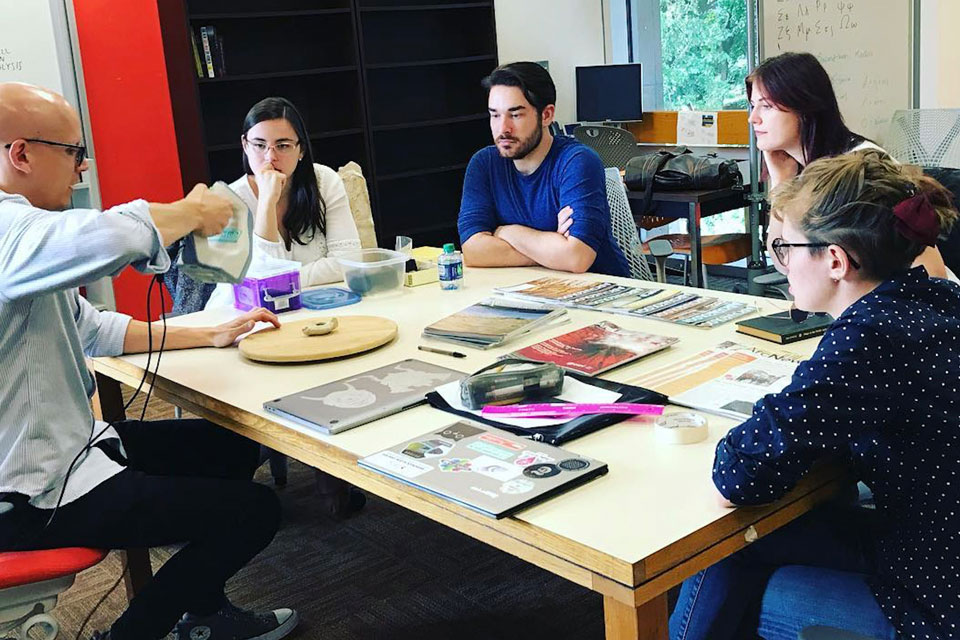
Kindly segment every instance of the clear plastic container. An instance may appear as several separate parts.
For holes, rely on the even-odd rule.
[[[252,268],[241,283],[233,285],[234,305],[237,309],[246,311],[259,306],[276,313],[301,309],[299,261],[273,260],[268,263],[259,264],[259,268]]]
[[[438,273],[441,289],[446,290],[457,290],[462,288],[463,284],[463,260],[461,252],[457,251],[452,243],[446,243],[443,248],[444,252],[438,256]]]
[[[381,294],[401,290],[404,280],[404,265],[408,257],[402,253],[386,249],[371,248],[356,250],[337,258],[343,269],[344,280],[348,288],[362,296]]]

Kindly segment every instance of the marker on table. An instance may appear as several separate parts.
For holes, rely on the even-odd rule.
[[[419,345],[417,350],[445,355],[448,355],[457,358],[465,358],[466,354],[460,352],[443,349],[432,347],[427,346]]]

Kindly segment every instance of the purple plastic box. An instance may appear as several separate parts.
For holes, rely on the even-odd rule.
[[[238,309],[246,311],[258,306],[263,307],[276,313],[301,309],[300,284],[300,278],[299,269],[276,275],[265,277],[247,277],[239,284],[233,284],[234,300],[234,306]]]

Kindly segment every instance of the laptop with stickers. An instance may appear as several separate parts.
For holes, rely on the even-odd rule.
[[[263,403],[265,410],[327,434],[335,434],[399,412],[425,402],[425,394],[440,385],[466,378],[465,373],[411,358],[369,371]]]
[[[575,487],[606,473],[608,469],[605,463],[547,444],[526,439],[502,430],[472,422],[460,421],[358,460],[360,465],[488,516],[501,518]]]

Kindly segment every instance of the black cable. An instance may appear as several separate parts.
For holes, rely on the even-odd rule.
[[[107,430],[114,427],[114,423],[108,421],[104,428],[94,434],[96,419],[91,415],[91,434],[83,448],[76,455],[68,466],[57,502],[48,519],[40,533],[44,531],[50,526],[62,503],[67,485],[75,465],[84,454],[90,450]],[[159,281],[163,287],[159,276],[154,276],[148,288],[146,303],[148,338],[148,356],[143,375],[134,393],[123,406],[124,415],[140,392],[148,375],[153,353],[152,324],[149,320],[151,307],[151,295],[154,284]],[[166,330],[166,322],[165,313],[163,313],[164,329],[163,339],[165,340]],[[163,312],[162,297],[162,287],[161,290],[161,309]],[[159,365],[160,353],[158,359],[157,368]],[[146,400],[149,401],[149,392]],[[144,412],[146,407],[145,401]]]
[[[159,283],[160,307],[160,313],[162,321],[162,333],[159,351],[157,354],[157,360],[151,380],[151,384],[147,392],[142,409],[140,420],[142,423],[145,419],[146,411],[159,370],[162,354],[165,346],[165,342],[167,331],[166,316],[163,298],[164,285],[160,275],[155,275],[150,288],[152,288],[153,283]],[[145,377],[149,370],[149,360],[145,372]],[[150,292],[148,288],[148,299],[149,301]],[[149,317],[149,305],[148,303],[148,319]],[[148,339],[148,346],[151,341]],[[152,333],[150,331],[148,338]]]
[[[120,575],[110,588],[100,599],[91,610],[84,619],[77,632],[74,640],[80,640],[80,636],[94,614],[108,597],[114,592],[119,585],[127,571],[128,565],[128,559],[125,555],[121,567]]]

